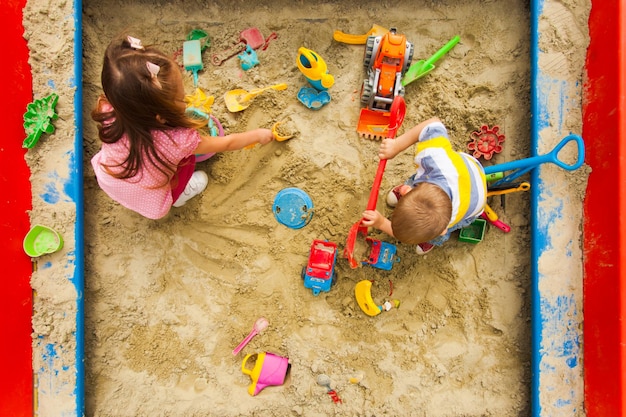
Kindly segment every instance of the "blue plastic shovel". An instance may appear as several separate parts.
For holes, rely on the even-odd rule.
[[[489,175],[498,172],[514,171],[501,179],[489,185],[494,186],[507,183],[546,162],[549,162],[569,171],[572,171],[579,168],[584,163],[585,152],[583,140],[579,135],[571,134],[562,139],[560,143],[556,145],[552,151],[546,154],[532,157],[515,161],[506,162],[501,164],[485,167],[485,174]],[[577,159],[575,163],[569,164],[559,159],[559,153],[570,141],[575,141],[577,146]]]

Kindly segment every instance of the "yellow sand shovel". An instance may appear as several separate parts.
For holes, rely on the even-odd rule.
[[[243,89],[237,89],[226,92],[224,98],[228,110],[232,112],[237,112],[246,109],[250,105],[253,98],[270,89],[279,90],[283,90],[287,88],[287,83],[282,83],[263,88],[255,89],[249,92]]]

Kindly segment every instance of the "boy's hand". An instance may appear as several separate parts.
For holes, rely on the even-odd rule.
[[[384,222],[385,218],[381,213],[375,210],[365,210],[362,215],[363,219],[362,224],[365,226],[380,229],[380,228]]]
[[[396,140],[390,138],[386,138],[382,140],[380,147],[378,155],[380,159],[391,159],[395,157],[402,149],[398,149]]]
[[[363,212],[361,224],[367,227],[373,227],[393,237],[394,236],[390,220],[386,218],[379,212],[375,210],[367,210]]]

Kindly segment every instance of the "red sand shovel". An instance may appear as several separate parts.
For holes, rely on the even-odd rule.
[[[387,129],[387,138],[395,138],[397,131],[403,122],[406,111],[406,104],[402,96],[396,96],[390,108],[389,125]],[[345,250],[344,248],[344,258],[347,258],[351,268],[356,268],[360,265],[360,261],[354,258],[354,251],[358,233],[367,236],[368,231],[368,227],[361,225],[364,219],[362,218],[349,229]],[[370,194],[366,210],[375,210],[381,183],[387,160],[382,158],[379,163],[372,188]]]

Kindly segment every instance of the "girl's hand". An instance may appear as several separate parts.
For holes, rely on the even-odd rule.
[[[258,128],[249,131],[229,134],[225,136],[218,136],[214,137],[206,135],[201,135],[201,141],[194,153],[199,154],[203,154],[213,152],[220,152],[238,150],[245,148],[247,146],[252,146],[258,143],[265,144],[271,142],[274,138],[270,129]]]
[[[252,131],[252,132],[255,138],[255,142],[257,142],[261,144],[266,144],[274,140],[273,132],[269,129],[261,128],[259,128]]]

